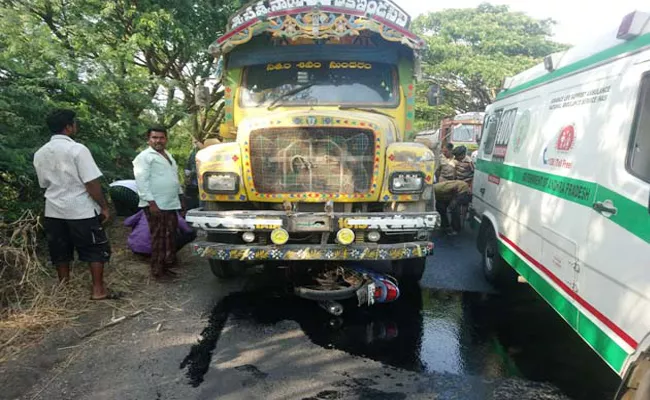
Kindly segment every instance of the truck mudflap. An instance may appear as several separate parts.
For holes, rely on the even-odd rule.
[[[252,245],[237,245],[206,242],[193,242],[193,250],[198,256],[220,260],[260,261],[264,260],[293,261],[318,260],[347,261],[399,260],[425,257],[433,254],[434,243],[426,241],[394,244],[376,244],[368,243],[347,245],[329,244],[323,245],[319,244],[307,245],[292,244],[288,245],[268,245],[264,246]]]

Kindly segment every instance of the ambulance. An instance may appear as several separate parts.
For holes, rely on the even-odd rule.
[[[486,109],[473,185],[472,216],[478,227],[477,243],[485,275],[494,283],[504,283],[516,273],[535,290],[622,379],[617,399],[650,399],[650,14],[637,11],[625,16],[620,25],[584,44],[545,57],[542,63],[506,80],[494,103]]]

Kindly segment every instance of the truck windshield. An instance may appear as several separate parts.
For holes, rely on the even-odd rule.
[[[241,105],[245,107],[260,107],[292,105],[323,105],[396,106],[399,101],[395,68],[391,65],[383,63],[325,61],[321,62],[307,62],[279,63],[249,66],[245,69],[241,95]]]
[[[474,142],[480,133],[481,129],[481,125],[462,125],[462,124],[453,128],[451,138],[453,142]]]

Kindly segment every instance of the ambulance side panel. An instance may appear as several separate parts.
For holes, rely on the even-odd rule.
[[[584,263],[581,267],[579,286],[584,297],[592,300],[594,306],[604,315],[610,318],[615,335],[620,346],[628,351],[635,350],[644,351],[648,347],[638,346],[650,332],[650,126],[650,50],[631,57],[629,65],[611,94],[613,106],[603,122],[602,133],[595,140],[597,147],[594,156],[601,161],[595,166],[598,170],[596,198],[592,209],[584,255]],[[580,333],[587,335],[593,330],[591,325],[603,322],[586,315],[579,320]]]
[[[614,370],[622,374],[628,357],[650,329],[647,316],[650,269],[647,230],[650,225],[647,212],[648,186],[643,180],[630,175],[626,168],[628,146],[641,72],[636,72],[636,85],[626,76],[638,58],[627,57],[503,99],[490,106],[477,162],[473,206],[479,215],[495,221],[502,255]],[[621,202],[632,207],[638,214],[645,201],[646,213],[637,215],[646,225],[634,225],[642,237],[636,236],[595,210],[602,196],[613,192],[625,197]],[[496,118],[496,129],[491,130],[489,118]],[[619,281],[621,271],[625,271],[626,282]],[[622,260],[629,266],[620,267]],[[624,256],[617,249],[628,252]]]

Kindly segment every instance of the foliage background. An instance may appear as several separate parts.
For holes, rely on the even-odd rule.
[[[511,12],[507,6],[484,3],[475,8],[461,9],[449,9],[419,16],[414,20],[412,29],[426,41],[426,48],[422,54],[422,69],[425,79],[417,86],[416,127],[420,130],[437,128],[443,117],[471,111],[483,111],[494,99],[505,77],[514,75],[542,61],[545,56],[568,47],[550,40],[555,22],[550,19],[538,20],[519,12]],[[443,87],[443,104],[435,107],[428,106],[425,95],[433,82]]]
[[[182,165],[191,146],[190,137],[202,138],[214,134],[221,111],[221,93],[214,89],[208,107],[200,108],[194,104],[194,88],[215,75],[215,59],[207,53],[208,46],[224,32],[227,19],[241,4],[234,0],[0,0],[0,216],[13,220],[25,209],[41,210],[43,205],[42,193],[37,183],[32,165],[33,153],[50,138],[44,120],[54,108],[72,108],[77,112],[80,125],[76,140],[88,146],[105,177],[105,182],[132,176],[131,160],[145,144],[144,133],[147,127],[154,124],[171,128],[171,151]]]
[[[171,129],[170,149],[180,165],[184,165],[194,137],[201,139],[216,134],[223,107],[222,92],[214,85],[208,107],[200,108],[194,104],[194,88],[216,75],[215,60],[207,52],[208,46],[224,32],[227,19],[240,5],[240,0],[0,0],[0,218],[14,220],[25,208],[40,212],[43,205],[42,192],[38,186],[32,164],[33,153],[50,138],[43,120],[55,108],[73,108],[78,114],[80,129],[76,139],[90,149],[105,177],[105,183],[132,176],[131,160],[145,145],[144,131],[150,124],[162,125]],[[423,54],[423,70],[427,80],[419,84],[416,114],[419,128],[436,127],[442,116],[462,111],[481,110],[493,99],[503,77],[516,73],[540,61],[542,57],[564,47],[549,40],[553,21],[535,20],[523,14],[510,12],[507,7],[484,4],[475,9],[452,9],[420,16],[414,22],[414,30],[425,38],[428,48]],[[433,81],[445,88],[445,103],[437,107],[428,107],[424,95]]]

